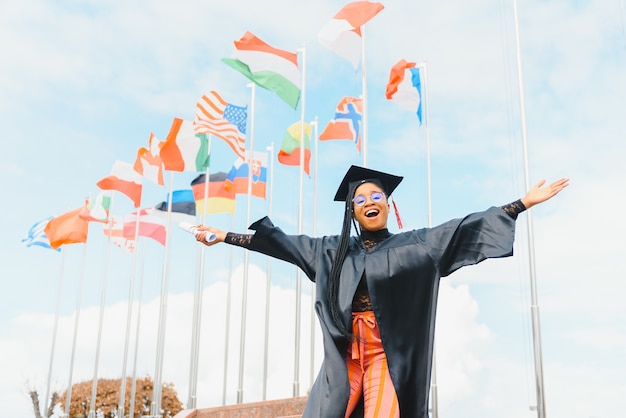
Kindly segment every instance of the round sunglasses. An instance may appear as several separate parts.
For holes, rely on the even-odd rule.
[[[373,202],[377,203],[383,201],[384,197],[385,197],[384,193],[378,191],[374,191],[369,196],[372,201]],[[357,206],[362,206],[366,203],[367,197],[363,195],[358,195],[352,199],[352,202]]]

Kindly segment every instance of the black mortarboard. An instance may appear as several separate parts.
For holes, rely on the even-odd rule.
[[[334,198],[334,201],[346,201],[351,184],[357,182],[365,182],[368,180],[376,180],[380,182],[383,187],[386,194],[389,197],[403,179],[403,177],[390,174],[358,166],[352,165],[344,177],[338,189]]]

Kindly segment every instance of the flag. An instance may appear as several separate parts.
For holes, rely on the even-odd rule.
[[[272,47],[247,30],[239,41],[235,41],[235,50],[230,58],[223,58],[222,61],[248,78],[261,87],[276,93],[279,97],[295,109],[300,98],[301,82],[300,71],[298,67],[297,54]]]
[[[252,185],[251,190],[252,195],[262,198],[266,197],[267,158],[267,153],[263,152],[253,152],[250,159],[250,151],[246,151],[246,160],[241,159],[237,159],[229,172],[225,181],[225,187],[227,191],[231,191],[237,194],[248,194],[248,181],[249,171],[248,167],[251,166],[251,173]]]
[[[187,189],[185,190],[177,190],[172,192],[172,204],[171,211],[173,212],[185,214],[190,215],[195,217],[196,213],[196,206],[193,193],[191,189]],[[155,209],[166,212],[168,211],[169,193],[166,200],[155,206]]]
[[[194,129],[197,134],[212,134],[226,141],[238,157],[244,158],[245,148],[245,137],[247,117],[247,107],[238,106],[228,103],[215,91],[210,91],[208,95],[203,95],[196,105],[196,117],[194,123]]]
[[[124,194],[132,200],[136,208],[140,206],[142,190],[142,176],[135,171],[130,163],[120,161],[116,161],[113,166],[110,175],[100,180],[97,184],[98,187],[103,190],[116,190]]]
[[[351,97],[344,97],[337,106],[334,118],[328,124],[324,130],[319,136],[319,140],[349,140],[354,142],[360,152],[361,136],[362,114],[362,99]]]
[[[160,150],[160,156],[166,170],[181,172],[190,171],[203,171],[209,166],[208,141],[205,134],[196,134],[192,122],[186,121],[179,118],[174,118],[172,125],[164,143]]]
[[[154,210],[146,209],[141,209],[139,212],[139,223],[138,236],[148,237],[158,242],[162,245],[165,245],[167,229],[166,227],[167,221],[165,217],[157,215]],[[124,237],[134,239],[137,222],[137,212],[124,216],[123,225],[123,233]]]
[[[108,220],[109,212],[111,201],[111,191],[101,191],[95,199],[89,201],[83,208],[79,215],[83,219],[89,221],[104,222],[105,224]]]
[[[50,217],[36,223],[29,229],[28,234],[26,238],[22,239],[22,242],[28,247],[35,245],[38,246],[49,249],[53,249],[50,244],[50,241],[44,231],[47,224],[52,217]],[[61,251],[58,248],[57,251]]]
[[[301,144],[301,138],[302,126],[301,122],[297,122],[289,126],[284,136],[283,141],[277,156],[279,162],[285,165],[296,166],[300,166]],[[312,130],[310,123],[304,123],[304,130],[305,139],[304,144],[304,170],[308,176],[310,173],[311,146],[310,141]]]
[[[233,215],[235,211],[236,196],[234,191],[227,191],[225,187],[225,182],[227,178],[227,173],[223,172],[211,173],[209,177],[208,194],[205,196],[206,175],[202,174],[195,178],[191,183],[194,197],[196,204],[196,215],[201,215],[219,213],[229,213]]]
[[[126,237],[124,235],[124,229],[123,220],[116,218],[112,218],[107,224],[103,226],[103,231],[105,235],[110,239],[113,244],[129,253],[133,253],[135,249],[134,233],[132,238]]]
[[[53,249],[57,249],[65,244],[82,243],[86,243],[87,239],[88,229],[89,222],[80,217],[80,213],[83,209],[82,205],[81,207],[67,212],[51,219],[44,228],[44,232],[49,239],[50,245]]]
[[[414,62],[408,62],[402,58],[391,69],[388,83],[386,87],[386,98],[391,101],[396,103],[401,106],[416,113],[418,117],[420,124],[422,123],[421,88],[420,73]]]
[[[358,67],[359,61],[361,57],[362,43],[361,27],[379,13],[384,7],[381,3],[365,1],[357,1],[347,4],[324,26],[318,35],[318,39],[321,44],[335,53],[351,62],[356,71]]]
[[[164,142],[157,139],[154,133],[150,133],[148,144],[148,148],[142,147],[138,149],[136,160],[134,166],[134,170],[139,174],[157,184],[161,186],[164,186],[163,169],[163,163],[160,154],[160,148]]]

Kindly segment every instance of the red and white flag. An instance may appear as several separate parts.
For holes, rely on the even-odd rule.
[[[115,190],[124,194],[132,200],[135,208],[140,206],[142,190],[142,176],[136,172],[131,164],[120,161],[116,161],[113,166],[110,175],[100,180],[97,184],[98,187],[103,190]]]
[[[350,61],[356,70],[361,58],[362,43],[362,36],[360,28],[380,12],[384,7],[381,3],[365,1],[357,1],[346,4],[322,29],[317,36],[320,43],[340,56]]]

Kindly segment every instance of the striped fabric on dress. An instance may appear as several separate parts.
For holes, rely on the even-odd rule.
[[[354,410],[362,395],[364,400],[364,418],[399,418],[399,408],[398,401],[388,369],[387,359],[383,349],[380,334],[373,311],[353,312],[353,333],[355,338],[348,350],[347,364],[350,387],[350,396],[345,417],[348,418]]]

